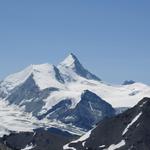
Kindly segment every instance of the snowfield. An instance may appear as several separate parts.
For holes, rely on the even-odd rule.
[[[52,93],[47,99],[43,100],[45,102],[45,106],[42,108],[45,110],[47,110],[51,108],[62,100],[67,98],[72,100],[72,107],[70,108],[75,108],[75,107],[80,101],[81,93],[82,95],[83,91],[88,89],[88,90],[92,91],[114,107],[131,107],[135,105],[140,100],[144,97],[150,97],[150,87],[147,85],[140,83],[135,83],[131,85],[109,85],[102,82],[95,81],[93,80],[89,80],[79,77],[78,76],[78,80],[74,82],[68,83],[67,82],[65,86],[67,87],[63,88],[68,90],[60,90]],[[134,96],[135,91],[138,91],[138,94],[137,92]]]
[[[83,135],[86,132],[84,132],[80,129],[76,127],[69,125],[64,124],[61,122],[54,120],[46,120],[48,119],[39,120],[32,116],[33,115],[25,112],[21,109],[15,105],[7,105],[9,104],[5,101],[0,99],[0,133],[0,137],[3,137],[3,135],[8,135],[12,132],[33,132],[34,129],[43,127],[44,128],[46,129],[52,127],[60,129],[64,131],[67,131],[73,134]]]
[[[38,122],[34,117],[33,118],[31,114],[28,114],[22,111],[18,108],[17,107],[17,106],[8,105],[4,100],[0,100],[0,109],[1,107],[0,112],[0,137],[4,136],[2,135],[7,135],[11,132],[10,131],[18,132],[23,131],[33,131],[33,129],[38,127]]]

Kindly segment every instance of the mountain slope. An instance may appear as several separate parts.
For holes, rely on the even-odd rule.
[[[2,135],[7,135],[11,133],[11,132],[32,131],[36,128],[40,126],[40,124],[38,124],[38,120],[35,118],[31,116],[33,115],[24,112],[16,106],[12,106],[8,105],[5,101],[1,100],[0,101],[0,108],[1,106],[0,113],[0,137],[4,136]]]
[[[80,102],[77,104],[75,108],[71,109],[71,100],[67,99],[62,101],[56,105],[45,114],[41,116],[42,118],[46,116],[49,119],[57,119],[67,124],[71,124],[81,128],[89,130],[90,129],[97,123],[101,120],[106,117],[111,117],[115,115],[115,109],[112,108],[112,106],[103,100],[95,94],[90,91],[86,90],[82,93]]]
[[[150,120],[150,98],[145,98],[139,102],[136,106],[117,116],[112,118],[106,119],[105,119],[101,122],[100,122],[98,126],[89,132],[79,139],[68,144],[64,146],[64,150],[74,150],[81,150],[79,149],[85,150],[89,149],[90,150],[116,150],[114,149],[121,150],[128,150],[126,149],[135,150],[149,150],[150,148],[150,141],[149,143],[150,137],[150,126],[149,128]]]

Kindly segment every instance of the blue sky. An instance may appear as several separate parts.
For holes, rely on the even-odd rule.
[[[127,79],[131,79],[149,84],[150,84],[150,8],[149,10],[150,0],[81,0],[36,0],[0,0],[0,79],[3,79],[8,74],[13,73],[22,69],[30,64],[36,64],[48,62],[53,64],[57,64],[66,57],[72,51],[80,60],[84,66],[104,80],[113,83],[120,83]]]

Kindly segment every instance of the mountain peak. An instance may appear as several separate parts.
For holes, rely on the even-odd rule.
[[[59,64],[58,68],[64,73],[64,71],[67,71],[67,76],[69,72],[68,71],[69,69],[72,73],[72,71],[76,73],[78,75],[87,79],[91,79],[99,81],[101,81],[100,79],[93,74],[91,73],[86,69],[85,69],[76,56],[72,53],[70,53],[66,59]]]
[[[67,69],[68,67],[73,69],[73,68],[77,67],[74,65],[79,64],[81,65],[77,57],[72,53],[70,53],[65,59],[64,61],[60,63],[61,66],[65,66]]]
[[[70,56],[74,59],[77,59],[76,55],[74,53],[70,53],[69,56]]]

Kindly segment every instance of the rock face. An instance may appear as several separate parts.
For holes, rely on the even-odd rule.
[[[80,101],[74,109],[68,109],[71,105],[71,100],[65,100],[56,105],[48,112],[48,116],[46,116],[50,119],[57,119],[65,123],[70,124],[70,123],[78,127],[89,130],[90,129],[97,123],[106,117],[111,117],[115,115],[115,111],[110,104],[109,104],[103,100],[95,94],[90,91],[87,90],[83,92],[82,96],[81,94],[81,99]],[[45,116],[46,115],[42,116],[45,117]]]
[[[110,119],[105,119],[101,122],[99,124],[97,127],[90,131],[90,133],[85,135],[86,136],[82,137],[78,140],[72,142],[64,147],[66,150],[72,147],[76,149],[77,150],[106,150],[115,150],[113,149],[122,150],[128,150],[126,149],[135,150],[149,150],[150,148],[150,119],[150,98],[145,98],[139,102],[136,106],[115,117],[109,118]]]
[[[5,145],[0,143],[0,150],[12,150],[14,149],[9,148]]]
[[[71,140],[75,138],[77,138],[77,136],[69,134],[68,132],[64,132],[60,130],[53,128],[51,128],[46,130],[42,129],[37,129],[33,132],[27,132],[13,133],[8,136],[4,136],[0,141],[1,142],[0,146],[0,150],[2,146],[2,150],[30,150],[28,149],[37,150],[51,150],[49,149],[56,150],[62,150],[63,145],[70,141]],[[8,149],[4,148],[6,147],[10,147]]]
[[[136,82],[132,80],[125,80],[123,83],[123,85],[127,85],[134,84]]]

